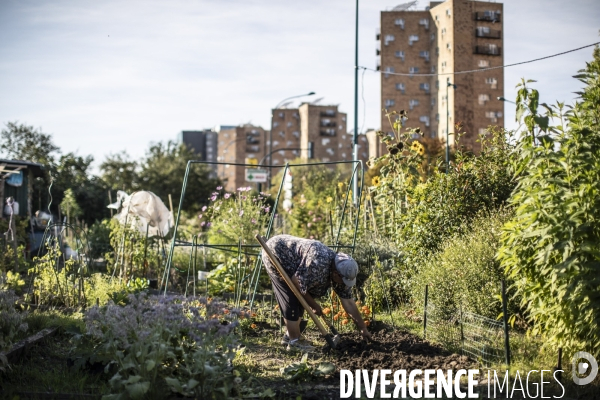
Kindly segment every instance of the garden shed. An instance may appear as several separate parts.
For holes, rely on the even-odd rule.
[[[30,218],[32,215],[32,202],[33,180],[38,177],[43,177],[44,165],[28,161],[16,160],[0,159],[0,198],[2,206],[2,212],[0,212],[0,218],[7,218],[9,214],[4,211],[7,197],[13,197],[18,206],[17,216]]]

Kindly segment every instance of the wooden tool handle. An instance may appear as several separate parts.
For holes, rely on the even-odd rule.
[[[257,234],[255,237],[259,242],[273,264],[277,269],[290,288],[298,299],[316,325],[323,336],[328,337],[328,333],[325,327],[322,322],[312,310],[299,290],[287,274],[281,265],[278,260],[267,245],[265,240],[261,235]]]

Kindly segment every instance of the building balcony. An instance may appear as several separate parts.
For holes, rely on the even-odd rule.
[[[320,116],[323,117],[335,117],[336,115],[336,111],[334,110],[327,110],[320,112]]]
[[[480,21],[501,22],[501,14],[495,12],[491,12],[487,11],[485,12],[476,12],[475,15],[475,20]]]
[[[488,30],[476,29],[475,32],[476,37],[487,38],[500,39],[502,38],[502,34],[500,30]]]
[[[336,127],[337,125],[338,124],[334,121],[327,122],[325,121],[321,121],[320,127]]]
[[[474,54],[490,55],[499,56],[501,55],[501,49],[500,47],[480,46],[475,46]]]
[[[320,135],[323,136],[331,137],[336,136],[336,130],[334,129],[325,129],[320,131]]]

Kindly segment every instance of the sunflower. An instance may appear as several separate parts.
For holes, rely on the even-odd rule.
[[[374,176],[372,179],[372,185],[376,187],[378,187],[380,184],[381,183],[380,178],[379,176]]]
[[[425,151],[425,149],[423,145],[421,145],[418,150],[419,151],[417,151],[419,155],[424,155]]]

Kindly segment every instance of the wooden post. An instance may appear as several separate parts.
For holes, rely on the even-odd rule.
[[[171,214],[174,215],[173,206],[171,194],[168,195],[168,196],[170,207]]]
[[[112,204],[112,200],[111,191],[110,189],[108,190],[109,204]],[[112,219],[113,216],[113,210],[114,209],[110,208],[110,213]]]

